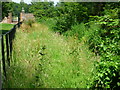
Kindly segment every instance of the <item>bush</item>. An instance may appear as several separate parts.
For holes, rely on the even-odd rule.
[[[63,34],[66,36],[69,36],[76,37],[80,40],[84,35],[86,31],[86,27],[85,27],[84,23],[80,23],[82,24],[76,24],[72,26],[71,25],[71,30],[69,30]]]
[[[54,27],[54,31],[56,32],[60,32],[58,33],[62,34],[67,31],[70,30],[72,25],[76,23],[73,22],[75,22],[73,18],[71,16],[67,15],[62,15],[64,16],[58,17],[56,19],[56,25]]]
[[[90,48],[94,50],[98,54],[101,56],[101,60],[95,64],[96,66],[97,71],[94,76],[94,81],[92,83],[91,87],[93,88],[97,87],[102,88],[119,88],[120,86],[120,46],[119,48],[120,42],[120,36],[119,38],[120,33],[120,29],[118,28],[119,24],[118,21],[116,21],[118,17],[117,16],[116,12],[114,14],[110,14],[107,16],[106,15],[97,17],[95,20],[96,25],[101,25],[102,27],[101,29],[97,29],[95,25],[94,26],[90,26],[87,33],[86,32],[87,39],[88,37],[88,42],[90,46]],[[115,14],[116,16],[116,17],[114,16]],[[106,16],[107,17],[107,21],[106,18]],[[114,10],[116,11],[116,9]],[[112,11],[114,11],[113,9]],[[90,22],[89,24],[91,24]]]
[[[45,24],[51,29],[53,29],[56,24],[56,22],[55,18],[48,18],[44,21],[44,25]]]

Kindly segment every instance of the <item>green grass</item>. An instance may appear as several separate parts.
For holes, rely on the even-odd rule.
[[[65,37],[54,33],[50,30],[44,25],[40,24],[36,24],[31,28],[30,28],[23,24],[20,30],[17,30],[16,37],[14,41],[13,48],[13,58],[11,63],[11,67],[9,68],[7,73],[8,77],[8,80],[4,83],[4,87],[11,88],[86,88],[88,83],[91,81],[92,73],[95,69],[94,68],[94,61],[98,59],[91,51],[89,51],[87,44],[86,46],[83,42],[79,43],[77,39],[71,38],[65,39]]]
[[[13,28],[14,24],[12,24],[0,23],[0,34],[4,34]],[[6,43],[5,38],[5,36],[3,36],[4,38],[4,45],[5,43],[4,47],[6,47],[5,41]],[[2,53],[0,53],[0,61],[2,57]],[[1,48],[0,46],[0,50],[1,52]],[[1,41],[0,44],[1,46]],[[6,49],[5,50],[6,52]]]
[[[3,34],[7,32],[13,28],[14,24],[9,24],[4,23],[0,24],[0,31],[1,33],[0,34]],[[2,30],[2,31],[1,32],[1,30]]]

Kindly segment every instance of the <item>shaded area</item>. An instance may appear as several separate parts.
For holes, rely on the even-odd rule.
[[[11,29],[9,32],[6,32],[6,34],[1,35],[1,46],[2,46],[1,52],[2,52],[2,64],[3,64],[3,71],[4,71],[4,75],[6,77],[6,66],[4,66],[8,64],[10,66],[10,57],[12,59],[12,41],[14,39],[15,36],[16,28]],[[6,30],[6,31],[8,31]],[[5,31],[4,32],[5,33]],[[6,64],[6,63],[8,63]],[[3,33],[3,32],[2,33]]]
[[[8,32],[10,30],[1,30],[1,33],[0,34],[4,34]]]

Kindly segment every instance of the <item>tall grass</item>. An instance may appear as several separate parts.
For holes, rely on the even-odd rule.
[[[32,28],[30,28],[27,30],[25,29],[26,25],[24,23],[23,26],[18,30],[17,31],[13,46],[13,58],[11,64],[11,66],[7,73],[8,78],[7,82],[4,83],[4,87],[15,88],[86,88],[88,83],[91,81],[92,73],[94,70],[94,61],[99,58],[94,56],[94,55],[88,48],[88,46],[83,43],[79,43],[77,39],[71,37],[66,40],[64,36],[58,36],[60,35],[54,33],[50,30],[45,25],[41,24],[34,24]]]

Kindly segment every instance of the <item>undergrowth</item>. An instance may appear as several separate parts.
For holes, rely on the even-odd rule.
[[[96,70],[97,71],[93,76],[92,78],[94,79],[88,87],[91,88],[119,88],[120,86],[120,51],[119,53],[120,49],[120,32],[119,27],[120,25],[118,15],[118,10],[117,9],[109,10],[105,11],[105,15],[101,16],[91,16],[91,21],[90,21],[86,23],[75,24],[71,26],[71,29],[68,28],[67,31],[63,28],[62,28],[59,30],[55,29],[54,27],[58,27],[57,26],[53,26],[54,30],[56,33],[56,31],[62,33],[62,35],[66,36],[67,38],[71,37],[72,38],[77,39],[77,42],[83,42],[87,44],[89,48],[89,50],[92,50],[96,55],[97,57],[98,55],[101,57],[100,60],[96,60],[95,64]],[[65,26],[63,24],[59,23],[59,24],[63,26],[58,26],[59,27],[57,28]],[[64,30],[60,31],[62,29]],[[47,22],[50,20],[46,21]],[[63,21],[58,21],[61,22]],[[64,32],[61,31],[66,31]]]
[[[23,24],[23,26],[18,30],[17,31],[13,46],[13,58],[11,62],[11,66],[8,71],[7,74],[8,78],[7,82],[4,83],[4,87],[9,88],[86,88],[90,81],[92,81],[91,76],[92,78],[92,72],[95,72],[94,65],[94,61],[95,61],[100,58],[94,56],[94,54],[88,49],[88,47],[84,42],[80,43],[78,41],[76,38],[71,38],[65,39],[65,37],[61,35],[60,37],[57,33],[54,33],[50,30],[44,25],[40,24],[34,24],[33,27],[28,29],[30,31],[25,30],[25,24]]]

